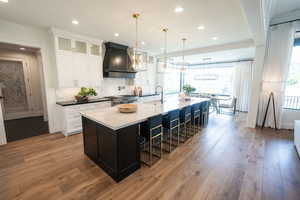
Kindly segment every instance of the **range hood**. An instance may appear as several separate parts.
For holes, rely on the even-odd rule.
[[[130,57],[128,53],[128,46],[118,44],[116,43],[108,42],[104,44],[105,46],[105,53],[103,63],[103,76],[105,77],[118,78],[135,78],[135,74],[138,73],[132,67],[132,63]]]

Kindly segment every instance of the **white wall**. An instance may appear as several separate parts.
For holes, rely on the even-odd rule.
[[[294,121],[296,120],[300,120],[300,111],[298,110],[294,110],[284,109],[282,115],[282,128],[285,129],[294,129]]]
[[[55,106],[56,101],[54,85],[55,75],[55,69],[54,50],[51,39],[50,34],[45,30],[17,24],[8,21],[0,20],[0,25],[1,29],[0,34],[0,42],[16,44],[32,47],[40,48],[41,54],[42,55],[43,69],[45,81],[44,88],[45,86],[45,94],[47,101],[48,118],[49,122],[49,128],[51,133],[59,131],[59,123],[56,117]]]

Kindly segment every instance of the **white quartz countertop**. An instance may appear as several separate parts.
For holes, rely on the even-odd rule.
[[[82,116],[94,121],[111,129],[116,130],[135,124],[137,124],[147,120],[150,117],[160,114],[165,114],[173,110],[182,108],[186,106],[207,101],[210,99],[204,98],[193,98],[189,101],[181,101],[177,98],[171,98],[165,100],[163,104],[160,103],[160,101],[156,101],[144,103],[137,103],[138,108],[136,113],[120,113],[118,110],[118,106],[107,108],[105,109],[81,112]]]

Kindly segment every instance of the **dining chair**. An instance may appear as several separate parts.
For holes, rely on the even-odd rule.
[[[232,98],[221,100],[219,102],[219,110],[221,114],[228,114],[228,112],[224,112],[223,108],[224,109],[229,109],[232,111],[229,113],[235,115],[236,114],[236,110],[237,98],[235,97],[230,97]]]

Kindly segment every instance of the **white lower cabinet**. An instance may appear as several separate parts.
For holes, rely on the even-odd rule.
[[[82,132],[82,120],[80,112],[84,111],[93,110],[98,110],[105,109],[111,107],[111,102],[107,101],[109,102],[104,102],[90,103],[78,105],[66,106],[59,106],[59,109],[61,113],[62,117],[62,132],[65,136],[69,136],[73,134],[80,133]]]

